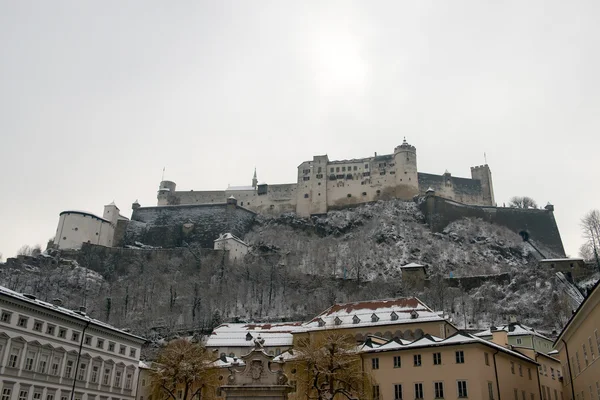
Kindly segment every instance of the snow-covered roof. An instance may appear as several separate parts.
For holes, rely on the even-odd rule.
[[[11,290],[0,285],[0,297],[5,296],[17,301],[23,302],[62,314],[62,315],[79,321],[80,322],[88,322],[92,325],[112,331],[138,341],[144,342],[146,339],[116,328],[99,320],[94,319],[82,313],[59,306],[37,299],[35,296],[22,294]]]
[[[416,263],[412,262],[403,266],[401,266],[399,267],[403,269],[420,268],[425,268],[425,265],[423,265]]]
[[[584,259],[582,258],[556,258],[552,259],[541,259],[540,262],[553,262],[570,261],[584,261]]]
[[[234,235],[230,233],[223,233],[225,234],[221,234],[218,238],[214,240],[214,242],[221,241],[225,240],[232,239],[246,246],[248,246],[248,244]]]
[[[111,223],[111,222],[90,212],[79,210],[66,210],[61,212],[60,212],[59,216],[60,216],[64,214],[79,214],[85,216],[89,216],[93,218],[95,218],[104,222]]]
[[[251,186],[228,186],[226,190],[231,191],[254,191],[255,189],[254,187],[250,185]]]
[[[207,340],[206,347],[250,347],[254,346],[254,341],[259,335],[265,340],[264,347],[281,346],[291,346],[293,341],[292,333],[301,330],[302,326],[302,322],[291,322],[289,323],[262,324],[244,323],[237,323],[223,324],[215,328]]]
[[[508,332],[508,336],[522,336],[531,335],[535,336],[551,341],[549,338],[541,334],[534,329],[530,327],[523,325],[519,323],[512,323],[510,324],[497,327],[496,326],[496,330],[503,330]],[[475,336],[480,337],[491,337],[492,335],[491,328],[475,334]]]
[[[234,366],[244,366],[245,364],[243,360],[239,358],[226,356],[224,359],[220,358],[213,363],[214,366],[224,368]]]
[[[141,369],[152,369],[152,362],[147,362],[139,360],[138,367]]]
[[[348,328],[369,326],[390,325],[410,323],[420,323],[434,321],[441,321],[445,320],[414,296],[409,298],[403,298],[365,301],[348,303],[335,304],[308,322],[303,325],[305,330],[312,330],[329,329],[333,327],[340,328]]]
[[[394,351],[414,348],[433,347],[470,344],[479,343],[499,350],[516,357],[527,360],[533,363],[537,364],[535,361],[520,353],[509,349],[492,342],[472,335],[465,332],[460,331],[445,339],[429,335],[426,335],[413,341],[393,339],[384,344],[380,345],[374,342],[366,341],[361,347],[361,352],[370,353],[386,351]]]

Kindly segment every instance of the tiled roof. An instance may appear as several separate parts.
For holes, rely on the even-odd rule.
[[[94,319],[84,314],[37,299],[33,296],[27,295],[13,291],[5,287],[0,286],[0,297],[5,296],[17,301],[25,302],[26,303],[48,309],[81,322],[88,322],[92,325],[116,332],[142,342],[146,340],[146,339],[116,328],[108,324],[96,319]]]
[[[380,300],[365,301],[349,303],[343,303],[334,305],[303,325],[305,330],[329,329],[333,327],[344,328],[411,323],[420,323],[434,321],[445,321],[442,317],[428,307],[417,298],[412,297],[410,298],[403,298]]]

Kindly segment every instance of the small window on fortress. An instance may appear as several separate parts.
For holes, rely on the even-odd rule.
[[[308,194],[304,194],[304,198],[309,198],[309,195]]]
[[[390,171],[390,174],[395,174],[395,171]]]
[[[346,167],[342,167],[342,171],[346,171]]]
[[[334,172],[334,168],[332,168],[334,167],[330,168],[330,172],[333,173]]]
[[[382,192],[379,190],[377,190],[376,193],[378,195]]]
[[[240,205],[243,206],[244,204],[242,201]]]
[[[365,169],[368,169],[368,164],[365,164]]]
[[[362,192],[362,195],[365,196],[368,194],[366,192]]]
[[[352,197],[350,193],[348,194],[347,195],[348,198]]]
[[[340,167],[336,167],[336,172],[339,172],[340,171]]]
[[[319,179],[323,178],[323,174],[318,174],[317,173],[316,178]]]
[[[98,236],[98,232],[96,232],[95,235]]]
[[[316,172],[321,173],[322,171],[322,167],[318,167],[318,171]]]
[[[306,176],[304,177],[303,178],[304,181],[309,181],[310,179],[310,177],[308,176]]]
[[[357,171],[357,166],[354,166],[353,169],[355,171]]]
[[[64,237],[63,236],[63,240],[66,240],[68,238]]]
[[[76,227],[75,226],[74,231],[78,231],[78,227]]]

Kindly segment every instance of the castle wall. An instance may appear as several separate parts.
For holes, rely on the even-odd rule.
[[[421,195],[425,195],[428,188],[434,189],[437,196],[439,196],[465,204],[480,205],[494,205],[489,201],[484,198],[481,182],[473,179],[454,177],[449,174],[439,175],[424,173],[418,173],[419,187],[419,191]]]
[[[243,238],[250,229],[255,219],[255,213],[242,207],[222,203],[218,204],[190,205],[148,207],[142,207],[134,209],[131,220],[127,227],[124,237],[124,244],[132,244],[137,241],[147,245],[170,248],[183,246],[183,242],[190,243],[197,243],[206,248],[212,248],[215,240],[223,233],[229,232],[238,237]]]
[[[547,257],[564,257],[565,253],[559,231],[552,210],[509,208],[467,205],[448,200],[437,196],[427,196],[425,201],[421,203],[421,210],[424,214],[428,223],[433,231],[441,231],[451,222],[464,218],[480,218],[491,223],[504,226],[516,233],[521,234],[525,233],[529,240],[537,244],[541,244],[554,254],[543,254]]]
[[[202,204],[220,203],[224,203],[227,197],[225,191],[175,191],[173,192],[159,193],[158,198],[158,206],[169,205]]]
[[[67,211],[61,213],[54,241],[54,245],[59,249],[80,249],[83,243],[91,243],[106,246],[113,246],[114,227],[110,222],[88,213],[75,211],[71,212]]]

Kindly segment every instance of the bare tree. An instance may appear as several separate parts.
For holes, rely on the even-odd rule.
[[[356,339],[350,335],[340,333],[336,331],[330,331],[314,337],[301,339],[293,351],[297,355],[296,362],[302,366],[305,374],[298,382],[297,390],[306,394],[307,399],[323,400],[337,398],[344,399],[372,399],[371,377],[363,371],[361,357],[357,350]]]
[[[581,221],[582,235],[585,241],[584,245],[586,248],[587,254],[592,253],[596,262],[598,268],[600,268],[600,258],[598,253],[600,245],[600,210],[591,210],[582,217]]]
[[[157,361],[157,368],[152,371],[151,379],[152,391],[156,398],[160,400],[191,400],[196,397],[204,399],[211,399],[215,397],[218,384],[218,371],[211,358],[211,353],[199,344],[183,339],[178,339],[169,343],[160,351]]]
[[[525,196],[514,196],[510,199],[509,203],[509,207],[527,209],[533,208],[534,209],[538,208],[538,206],[535,200],[534,201],[531,197]]]

